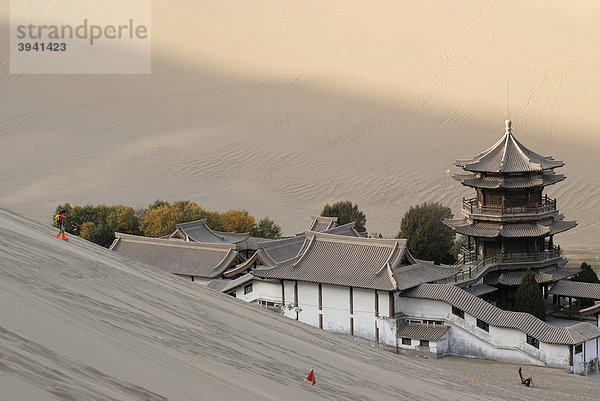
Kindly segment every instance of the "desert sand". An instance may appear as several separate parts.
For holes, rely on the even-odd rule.
[[[56,230],[0,209],[0,381],[0,398],[14,400],[232,400],[410,400],[443,399],[463,400],[508,399],[591,399],[600,395],[598,380],[571,375],[564,370],[525,367],[525,372],[534,377],[535,389],[519,385],[516,365],[458,358],[431,360],[397,354],[360,344],[314,328],[213,291],[198,284],[123,258],[105,249],[75,237],[67,243],[53,237]],[[311,368],[315,369],[317,383],[314,387],[302,381]]]
[[[206,1],[178,0],[174,2],[152,2],[152,75],[118,76],[9,75],[8,40],[0,44],[0,92],[0,204],[46,224],[57,204],[120,203],[142,208],[158,198],[166,200],[190,199],[209,209],[245,208],[256,217],[270,216],[289,234],[305,230],[309,215],[319,213],[324,203],[350,199],[366,213],[368,231],[396,235],[403,215],[411,205],[425,201],[439,200],[459,214],[460,200],[475,193],[452,179],[454,159],[468,157],[491,146],[504,133],[504,119],[512,118],[515,137],[532,149],[565,161],[567,180],[547,189],[567,218],[579,221],[579,226],[555,239],[563,248],[596,254],[600,228],[600,176],[595,172],[600,148],[598,104],[600,100],[600,2],[497,1],[354,2]],[[8,36],[8,0],[1,0],[0,33]]]

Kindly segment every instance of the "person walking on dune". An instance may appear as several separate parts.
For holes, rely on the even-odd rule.
[[[68,239],[65,234],[64,225],[66,218],[66,210],[62,210],[55,216],[54,220],[57,225],[59,229],[59,233],[55,237],[58,238],[62,235],[62,239],[66,241],[68,241]]]

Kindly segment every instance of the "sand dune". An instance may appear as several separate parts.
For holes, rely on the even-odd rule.
[[[551,396],[559,399],[573,396],[582,399],[598,397],[596,380],[574,376],[560,370],[541,368],[527,368],[537,381],[538,388],[526,388],[518,384],[515,365],[457,359],[449,369],[447,363],[399,355],[358,344],[286,318],[146,266],[119,258],[116,254],[75,237],[67,243],[53,237],[54,230],[0,209],[0,381],[0,398],[15,400],[92,400],[124,399],[153,400],[232,400],[274,400],[499,399],[537,399]],[[314,388],[301,380],[312,366],[317,374],[317,384]]]
[[[256,216],[268,215],[282,225],[285,234],[304,230],[307,216],[319,212],[324,203],[348,198],[358,203],[367,216],[367,229],[394,236],[409,205],[428,200],[442,201],[458,214],[461,197],[473,194],[445,174],[455,158],[468,157],[494,143],[503,134],[503,122],[507,115],[507,87],[510,83],[510,115],[515,135],[528,147],[566,161],[566,181],[548,189],[568,219],[579,220],[579,227],[556,238],[567,250],[579,247],[596,250],[600,227],[600,180],[594,169],[600,149],[598,102],[600,57],[600,4],[592,0],[574,3],[539,1],[528,2],[460,1],[414,3],[387,1],[349,4],[343,1],[283,3],[274,0],[217,2],[182,0],[153,3],[152,37],[153,57],[151,76],[17,76],[8,74],[8,43],[1,44],[0,89],[3,95],[0,119],[0,204],[45,223],[57,203],[123,203],[142,208],[156,199],[191,199],[210,209],[246,208]],[[0,17],[0,32],[8,34],[8,18]],[[8,10],[8,0],[1,0],[2,9]]]

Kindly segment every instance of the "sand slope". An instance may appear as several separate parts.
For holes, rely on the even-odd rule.
[[[153,3],[152,37],[153,57],[151,76],[8,76],[8,43],[1,43],[0,90],[3,95],[0,110],[0,203],[45,223],[57,203],[123,203],[142,208],[156,199],[191,199],[210,209],[246,208],[256,216],[270,215],[290,234],[305,229],[307,216],[319,212],[324,203],[350,198],[366,212],[368,230],[396,235],[402,216],[410,205],[427,200],[440,200],[458,213],[461,197],[474,194],[446,175],[455,158],[465,158],[492,145],[503,133],[503,122],[507,115],[507,81],[510,85],[510,112],[516,137],[530,148],[566,161],[566,181],[548,189],[568,219],[578,219],[580,227],[556,238],[564,247],[595,247],[600,233],[600,178],[594,169],[600,149],[599,125],[600,3],[593,0],[566,2],[533,0],[525,4],[517,1],[379,2],[348,2],[210,1],[181,0]],[[0,33],[8,34],[8,13],[0,17]],[[8,0],[0,0],[0,8],[8,11]]]

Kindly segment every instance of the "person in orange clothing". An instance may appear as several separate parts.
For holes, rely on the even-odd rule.
[[[55,222],[58,226],[59,230],[59,232],[56,236],[56,238],[58,238],[62,235],[62,239],[66,241],[68,241],[68,239],[65,234],[64,225],[66,218],[66,210],[61,210],[54,218]]]

